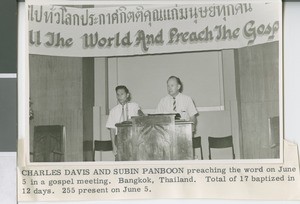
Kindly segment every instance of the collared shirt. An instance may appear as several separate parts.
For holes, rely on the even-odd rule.
[[[157,108],[156,113],[178,113],[180,114],[182,119],[189,120],[191,116],[193,116],[197,114],[198,112],[191,98],[191,97],[185,95],[181,93],[180,93],[175,97],[176,103],[176,111],[173,110],[173,108],[174,98],[170,95],[168,95],[161,99],[159,103]]]
[[[138,112],[140,109],[139,105],[138,104],[133,102],[128,102],[130,103],[126,103],[123,108],[124,108],[124,118],[122,115],[122,105],[120,104],[117,105],[111,109],[109,115],[106,125],[107,128],[116,128],[115,124],[118,123],[123,122],[125,117],[125,121],[126,119],[130,119],[133,116],[138,116]]]

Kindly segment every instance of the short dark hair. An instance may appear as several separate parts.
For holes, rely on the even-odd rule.
[[[179,92],[182,92],[183,90],[183,84],[180,79],[179,77],[174,76],[170,76],[167,81],[167,82],[171,79],[175,79],[180,86]]]
[[[127,87],[123,85],[120,85],[116,87],[115,90],[116,92],[121,89],[122,89],[127,93],[129,93],[129,91]]]

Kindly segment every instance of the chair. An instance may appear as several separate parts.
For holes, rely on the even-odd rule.
[[[106,141],[102,141],[96,140],[94,142],[94,162],[95,160],[95,155],[96,151],[101,151],[99,152],[106,151],[112,151],[113,149],[112,145],[112,141],[110,140]]]
[[[33,149],[33,153],[29,153],[33,156],[33,162],[62,162],[64,161],[66,133],[65,131],[65,127],[60,125],[45,125],[41,126],[35,126],[34,129]]]
[[[211,148],[219,148],[217,149],[223,148],[227,148],[231,147],[232,149],[232,155],[233,159],[235,159],[235,155],[234,151],[233,140],[232,136],[228,136],[226,137],[208,137],[209,147],[209,157],[210,161],[212,159],[211,154]]]
[[[193,137],[192,139],[193,153],[194,159],[195,157],[195,149],[199,148],[200,150],[201,160],[203,160],[203,155],[202,148],[201,137],[199,136],[197,137]]]

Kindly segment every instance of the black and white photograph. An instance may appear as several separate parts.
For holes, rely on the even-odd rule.
[[[295,53],[283,52],[283,37],[291,39],[283,31],[294,27],[285,21],[283,27],[283,17],[288,13],[280,0],[206,1],[89,1],[57,0],[53,1],[27,0],[19,11],[19,23],[18,40],[20,45],[18,53],[18,119],[17,190],[18,202],[50,202],[91,203],[113,201],[146,202],[150,199],[177,202],[181,199],[204,202],[212,199],[225,200],[299,200],[300,175],[299,170],[299,150],[295,141],[291,139],[291,121],[286,112],[298,113],[288,98],[294,97],[295,89],[288,89],[297,79],[286,65]]]
[[[282,71],[280,57],[280,43],[279,15],[272,4],[263,4],[239,3],[241,4],[207,5],[104,5],[28,5],[29,49],[28,63],[29,81],[29,153],[31,162],[139,161],[176,160],[258,160],[280,159],[282,155],[281,148]],[[261,20],[261,10],[267,9],[275,12]],[[73,34],[79,37],[67,38],[67,34]]]

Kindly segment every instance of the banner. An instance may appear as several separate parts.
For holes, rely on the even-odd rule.
[[[279,40],[279,30],[278,3],[238,3],[236,4],[213,4],[207,5],[203,4],[185,5],[150,5],[134,6],[130,5],[111,7],[103,7],[85,8],[90,6],[83,6],[77,8],[55,5],[28,5],[29,38],[29,54],[64,56],[78,56],[82,57],[136,55],[160,53],[226,49],[231,48],[237,48],[270,42]]]

